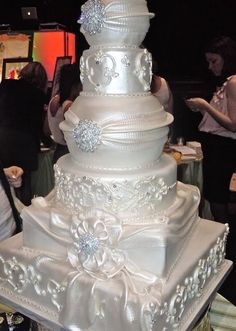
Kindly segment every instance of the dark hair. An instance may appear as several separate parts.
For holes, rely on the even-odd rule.
[[[60,97],[60,104],[62,105],[65,100],[69,100],[74,101],[75,99],[79,94],[82,89],[82,86],[80,78],[80,73],[79,66],[76,62],[72,64],[66,64],[61,67],[59,77],[59,89],[58,93]]]
[[[214,38],[205,48],[204,53],[214,53],[219,55],[223,58],[224,62],[224,63],[221,76],[225,78],[234,74],[236,74],[236,42],[229,37],[227,36],[221,36]]]
[[[26,65],[26,66],[22,68],[19,74],[19,78],[22,78],[29,82],[31,84],[38,88],[44,92],[46,92],[48,80],[46,71],[43,65],[39,62],[35,61],[36,62],[31,62]]]

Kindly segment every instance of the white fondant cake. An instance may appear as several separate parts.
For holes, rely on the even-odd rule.
[[[90,46],[81,57],[81,76],[83,83],[83,91],[65,115],[65,121],[60,124],[71,153],[59,159],[55,167],[55,189],[45,198],[34,198],[31,205],[22,211],[23,233],[0,244],[0,286],[1,296],[23,312],[49,325],[65,330],[80,331],[151,331],[186,330],[196,317],[198,311],[206,302],[229,268],[229,264],[224,259],[228,226],[200,219],[198,215],[200,196],[197,188],[176,181],[176,161],[162,153],[172,116],[164,111],[163,106],[150,93],[151,69],[151,54],[139,47],[148,30],[150,17],[145,0],[88,0],[82,7],[81,23],[83,32]]]

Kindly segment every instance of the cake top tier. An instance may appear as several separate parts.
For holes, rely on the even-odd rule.
[[[99,45],[134,45],[139,46],[143,41],[149,28],[149,18],[154,16],[149,12],[146,4],[146,0],[88,0],[81,8],[81,16],[78,21],[81,25],[81,30],[90,46]]]

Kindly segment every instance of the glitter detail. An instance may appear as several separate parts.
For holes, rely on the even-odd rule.
[[[73,129],[73,136],[75,140],[76,145],[83,151],[88,152],[92,152],[96,149],[97,145],[101,143],[101,129],[96,123],[91,120],[81,120],[77,126]]]
[[[54,166],[55,178],[56,200],[63,204],[67,208],[71,211],[78,213],[82,212],[86,208],[96,208],[96,206],[115,214],[120,213],[125,213],[128,218],[132,218],[135,223],[144,222],[148,213],[150,219],[151,215],[155,216],[156,222],[166,223],[168,221],[168,217],[163,213],[160,214],[160,207],[162,202],[174,188],[176,186],[176,182],[171,185],[167,184],[164,179],[157,176],[150,176],[141,179],[128,181],[126,180],[113,180],[109,182],[104,182],[99,179],[95,179],[88,176],[81,177],[75,174],[68,173],[56,165]]]
[[[81,236],[80,236],[79,240],[79,244],[81,251],[87,255],[88,256],[94,255],[98,249],[100,244],[100,241],[94,236],[91,234],[87,233]]]
[[[81,15],[79,20],[78,21],[82,26],[85,31],[92,35],[96,34],[98,32],[100,33],[105,21],[105,5],[99,0],[88,0],[81,8]]]
[[[131,65],[130,62],[130,61],[127,55],[123,55],[125,56],[121,59],[121,63],[126,67],[129,67]]]

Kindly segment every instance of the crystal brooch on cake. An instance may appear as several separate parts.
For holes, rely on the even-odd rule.
[[[85,31],[92,35],[96,34],[97,32],[101,32],[101,28],[103,27],[105,19],[105,5],[99,0],[88,0],[81,8],[81,15],[78,21],[82,26]]]
[[[126,258],[124,252],[117,247],[121,237],[122,231],[122,227],[119,220],[113,215],[97,209],[95,209],[86,214],[72,215],[72,221],[70,229],[72,244],[68,248],[68,259],[72,266],[80,272],[85,272],[98,279],[105,279],[119,272],[124,266]]]
[[[83,151],[88,152],[93,152],[97,147],[97,145],[101,143],[101,128],[94,121],[85,119],[87,120],[80,120],[79,124],[73,129],[73,136],[75,140],[76,145]]]

